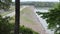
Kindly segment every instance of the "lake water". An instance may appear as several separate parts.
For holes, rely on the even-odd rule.
[[[48,24],[47,24],[46,20],[41,18],[41,15],[36,16],[39,18],[41,24],[42,24],[46,31],[47,32],[50,34],[54,34],[53,31],[52,31],[48,29],[47,28]],[[44,7],[46,8],[35,8],[35,12],[39,12],[37,11],[42,12],[48,12],[50,8],[51,9],[52,8]]]

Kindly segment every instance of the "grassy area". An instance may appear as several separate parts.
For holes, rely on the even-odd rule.
[[[20,25],[23,25],[34,30],[35,31],[39,32],[40,34],[40,28],[42,30],[39,23],[37,22],[36,21],[36,16],[34,16],[35,14],[33,12],[34,9],[30,8],[32,7],[26,7],[28,8],[24,8],[21,12],[20,10]],[[15,16],[13,16],[11,21],[9,22],[14,23],[15,23]]]
[[[21,12],[20,10],[20,25],[23,25],[29,28],[31,28],[39,33],[41,33],[42,29],[42,27],[39,21],[38,21],[36,16],[34,12],[32,11],[34,11],[33,7],[28,7],[24,8]]]
[[[25,22],[29,23],[33,23],[33,20],[30,19],[25,16],[21,17],[21,19]]]
[[[20,20],[24,21],[26,23],[35,24],[33,20],[33,14],[31,9],[27,8],[26,8],[21,11],[20,12],[20,17],[21,19]]]
[[[33,13],[31,9],[27,8],[26,8],[21,11],[20,12],[20,21],[21,19],[24,23],[35,24],[33,17],[32,13],[33,15]],[[10,21],[13,22],[15,17],[16,16],[13,16],[13,20]],[[6,12],[4,15],[8,14],[9,13],[11,12]]]
[[[29,9],[29,8],[25,8],[25,9],[23,9],[22,11],[20,11],[20,20],[23,20],[26,23],[34,24],[34,22],[31,15],[32,15],[32,10]],[[13,22],[15,18],[15,16],[13,16],[13,20],[10,21]],[[23,16],[24,13],[25,15]],[[29,16],[30,16],[30,17]],[[30,17],[31,17],[31,18]]]

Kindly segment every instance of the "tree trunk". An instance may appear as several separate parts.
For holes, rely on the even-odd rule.
[[[20,24],[19,25],[20,21],[20,0],[15,0],[15,25],[14,34],[19,34],[19,30]]]

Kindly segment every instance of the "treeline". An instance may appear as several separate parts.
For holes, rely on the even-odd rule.
[[[52,7],[57,3],[59,2],[20,2],[20,5],[32,5],[36,7]]]

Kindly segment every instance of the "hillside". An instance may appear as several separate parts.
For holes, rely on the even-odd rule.
[[[21,12],[20,10],[20,24],[25,26],[31,28],[36,31],[40,34],[46,34],[46,33],[43,27],[40,23],[40,22],[33,11],[34,11],[34,7],[28,7],[24,8]]]

